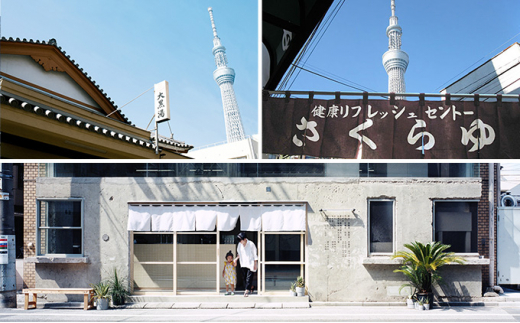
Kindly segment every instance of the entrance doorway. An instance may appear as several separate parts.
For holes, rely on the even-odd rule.
[[[165,293],[178,294],[219,294],[225,292],[225,283],[222,274],[225,263],[225,256],[230,250],[236,258],[237,241],[236,236],[246,225],[242,225],[240,216],[227,231],[218,230],[218,225],[211,231],[184,231],[162,232],[130,230],[131,245],[131,275],[132,289],[135,294]],[[245,231],[248,239],[257,246],[258,256],[258,270],[255,276],[254,291],[263,294],[286,293],[297,277],[305,275],[306,231],[289,231],[285,226],[286,231],[263,231],[261,225],[258,231]],[[241,292],[245,289],[239,260],[237,267],[237,283],[234,290]],[[146,211],[137,210],[142,219],[146,219]],[[276,218],[270,206],[271,225]],[[146,222],[140,221],[138,226],[147,227]],[[277,206],[276,211],[283,209]],[[196,211],[202,209],[197,206]]]

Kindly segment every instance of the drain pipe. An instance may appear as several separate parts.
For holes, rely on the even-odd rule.
[[[494,188],[495,182],[495,178],[494,174],[495,168],[495,164],[489,162],[488,166],[489,180],[489,237],[489,256],[490,260],[489,269],[489,286],[494,288],[495,284],[495,228],[494,230],[495,220],[494,216],[495,214],[495,192]],[[497,180],[499,177],[499,166],[497,172]],[[498,186],[497,191],[500,192],[499,183]]]

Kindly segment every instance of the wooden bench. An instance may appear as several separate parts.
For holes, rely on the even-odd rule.
[[[23,289],[23,291],[25,298],[24,310],[33,309],[37,308],[37,294],[84,294],[84,310],[90,309],[94,307],[92,298],[93,294],[93,288],[32,288],[30,289]],[[29,300],[29,294],[32,294],[32,301]]]

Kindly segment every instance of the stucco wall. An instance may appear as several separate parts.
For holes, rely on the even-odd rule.
[[[44,68],[34,61],[30,56],[3,54],[2,57],[2,62],[1,71],[8,74],[53,91],[93,106],[99,109],[99,106],[70,76],[63,72],[49,71],[45,71]]]
[[[86,286],[103,278],[108,278],[116,266],[124,276],[129,276],[129,235],[126,229],[127,225],[128,202],[219,201],[231,202],[254,201],[308,201],[308,226],[307,285],[309,294],[314,301],[390,301],[403,300],[398,294],[399,287],[404,281],[401,274],[393,273],[398,264],[387,257],[369,257],[367,235],[367,198],[389,198],[395,200],[394,231],[395,249],[400,250],[403,244],[416,240],[427,242],[432,240],[432,202],[438,199],[459,199],[480,200],[481,180],[474,178],[441,179],[387,178],[362,179],[328,178],[72,178],[39,178],[37,182],[37,198],[57,198],[80,197],[84,199],[84,251],[89,260],[88,264],[36,264],[36,286],[68,286],[72,283],[77,286]],[[444,269],[446,285],[440,295],[481,297],[481,265],[454,265]],[[331,210],[355,209],[355,211],[330,211],[323,214],[320,209]],[[105,234],[110,238],[107,242],[101,238]]]

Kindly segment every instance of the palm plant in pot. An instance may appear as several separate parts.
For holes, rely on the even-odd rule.
[[[431,242],[424,244],[416,241],[412,243],[403,245],[409,250],[396,252],[391,259],[401,258],[403,263],[399,269],[394,270],[394,272],[400,272],[405,275],[409,282],[401,286],[401,290],[404,287],[409,287],[416,290],[416,299],[428,299],[429,304],[433,304],[433,287],[443,281],[438,269],[446,264],[453,263],[464,264],[465,260],[457,256],[452,252],[445,252],[451,245],[446,245],[439,242]]]
[[[298,276],[296,282],[296,290],[297,296],[304,296],[305,294],[305,284],[304,279],[302,276]]]
[[[110,298],[110,287],[109,283],[101,282],[97,284],[91,284],[92,289],[93,287],[94,294],[92,297],[96,302],[96,306],[97,310],[104,310],[108,309],[109,302]]]
[[[126,299],[130,294],[126,286],[126,280],[119,277],[117,271],[118,270],[114,268],[114,274],[111,280],[109,281],[110,285],[110,293],[112,300],[113,305],[115,306],[124,304]]]

